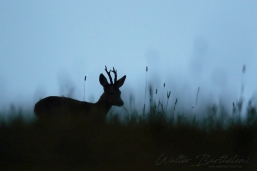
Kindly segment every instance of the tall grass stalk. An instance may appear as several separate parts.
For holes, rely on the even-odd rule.
[[[145,90],[145,94],[144,105],[143,112],[143,116],[145,116],[146,100],[146,96],[147,88],[147,78],[148,66],[146,66],[146,79]]]
[[[172,117],[173,119],[175,111],[177,102],[178,101],[176,97],[176,99],[174,105]]]
[[[84,78],[84,92],[83,101],[85,101],[85,88],[86,76]]]
[[[167,113],[167,108],[168,104],[171,91],[170,91],[168,92],[167,93],[167,98],[166,109],[165,109]]]
[[[246,65],[243,65],[242,70],[242,82],[241,87],[240,98],[238,103],[239,111],[239,116],[241,116],[241,112],[243,107],[243,100],[244,86],[244,77],[246,70]]]
[[[163,103],[164,96],[165,86],[165,82],[163,85],[162,98],[162,105]]]
[[[154,103],[155,113],[156,111],[156,106],[157,108],[156,102],[154,99]],[[156,89],[155,97],[157,97],[158,89]]]
[[[194,114],[196,118],[196,111],[198,99],[199,91],[200,91],[200,87],[198,87],[196,98],[196,100],[194,108]]]

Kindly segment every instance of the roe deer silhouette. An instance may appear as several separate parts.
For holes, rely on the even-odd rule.
[[[125,75],[117,81],[117,70],[113,69],[113,70],[108,71],[105,65],[105,70],[108,74],[110,81],[110,85],[106,78],[103,74],[100,74],[99,79],[100,84],[103,86],[104,92],[96,103],[92,103],[88,102],[80,101],[70,98],[65,97],[51,96],[42,99],[36,103],[34,109],[34,113],[40,118],[48,116],[85,116],[86,119],[90,121],[100,121],[98,122],[104,121],[108,112],[112,106],[123,106],[123,102],[120,96],[121,92],[119,89],[123,84],[127,76]],[[114,74],[114,82],[113,84],[111,73],[112,71]]]

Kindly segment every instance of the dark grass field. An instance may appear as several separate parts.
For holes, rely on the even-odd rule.
[[[74,170],[78,171],[93,170],[104,170],[108,171],[119,170],[171,170],[178,171],[183,170],[187,171],[194,170],[241,170],[245,171],[257,169],[257,125],[255,120],[231,124],[224,129],[217,119],[211,130],[207,130],[200,126],[186,123],[182,124],[175,122],[165,122],[161,119],[156,119],[154,115],[149,115],[147,121],[140,119],[136,122],[135,119],[131,119],[125,124],[120,124],[115,117],[105,124],[95,125],[92,123],[86,123],[79,119],[69,118],[62,118],[62,120],[39,120],[29,123],[25,123],[19,118],[14,119],[10,124],[1,123],[0,130],[0,170],[16,170],[23,171],[34,170],[49,171],[54,170],[63,171]]]

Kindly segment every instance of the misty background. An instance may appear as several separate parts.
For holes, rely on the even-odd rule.
[[[188,111],[194,106],[198,87],[200,87],[198,102],[199,108],[214,104],[223,104],[232,111],[232,103],[238,101],[241,95],[241,86],[244,85],[243,97],[246,103],[251,99],[256,104],[257,92],[257,1],[218,0],[204,1],[206,0],[188,1],[173,0],[167,1],[148,0],[110,1],[87,1],[83,0],[71,1],[62,0],[46,1],[13,1],[1,0],[0,5],[0,110],[8,110],[11,103],[29,109],[33,109],[35,103],[40,99],[50,95],[61,96],[69,96],[78,100],[83,100],[85,82],[85,101],[96,102],[104,90],[98,81],[100,73],[106,74],[104,70],[105,65],[110,69],[114,66],[118,73],[118,78],[127,75],[125,83],[121,88],[122,98],[125,102],[125,107],[129,109],[129,95],[133,94],[135,98],[135,106],[141,110],[145,100],[146,66],[148,66],[147,79],[147,85],[153,84],[153,89],[158,89],[157,99],[166,99],[166,91],[171,91],[169,107],[173,106],[176,98],[178,98],[178,108]],[[243,65],[247,66],[245,72],[242,72]],[[86,75],[86,82],[83,81]]]

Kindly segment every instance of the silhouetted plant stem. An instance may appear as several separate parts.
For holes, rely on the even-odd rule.
[[[86,76],[84,78],[84,92],[83,101],[85,101],[85,88]]]
[[[148,66],[146,66],[146,79],[145,92],[144,106],[143,111],[143,117],[145,114],[145,109],[146,103],[145,105],[146,98],[147,84],[147,76]]]
[[[166,109],[165,109],[167,113],[167,108],[170,95],[171,91],[170,91],[168,92],[167,93],[167,98]]]
[[[174,104],[173,113],[172,117],[174,117],[175,110],[177,102],[177,97]]]

